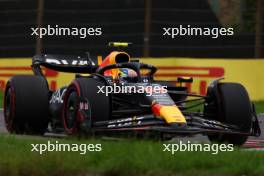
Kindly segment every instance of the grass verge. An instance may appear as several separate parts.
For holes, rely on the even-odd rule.
[[[264,171],[263,158],[262,153],[255,151],[246,151],[238,149],[232,152],[222,152],[216,155],[206,152],[177,152],[173,155],[167,152],[163,152],[162,143],[147,141],[106,141],[90,139],[85,140],[69,139],[52,139],[23,136],[0,135],[0,175],[13,176],[25,175],[30,176],[42,176],[47,175],[51,176],[72,175],[78,176],[83,175],[87,176],[96,174],[103,175],[131,175],[151,175],[155,176],[162,175],[169,175],[174,176],[188,175],[207,176],[211,175],[215,176],[234,175],[263,175]],[[103,150],[100,152],[88,152],[84,155],[81,155],[80,152],[49,152],[41,155],[35,152],[31,152],[31,144],[43,143],[47,144],[48,139],[53,143],[57,141],[60,143],[71,144],[75,143],[80,144],[101,143]],[[258,113],[264,112],[264,102],[256,102],[256,108]],[[2,95],[0,91],[0,108],[2,105]]]
[[[264,101],[258,101],[260,102],[255,102],[255,106],[257,114],[258,113],[264,113]]]
[[[31,143],[47,143],[48,138],[39,138],[20,136],[4,135],[0,135],[0,175],[13,176],[23,175],[32,176],[36,175],[41,176],[47,175],[51,176],[68,175],[90,175],[94,174],[105,175],[175,175],[193,175],[194,172],[196,176],[218,175],[216,176],[229,175],[263,175],[264,172],[263,157],[262,153],[255,151],[245,151],[238,149],[232,152],[222,152],[215,155],[207,152],[177,152],[173,155],[167,152],[163,152],[162,143],[147,141],[103,141],[97,140],[55,139],[49,139],[53,143],[57,140],[58,142],[67,144],[76,143],[78,144],[83,143],[102,143],[102,152],[88,152],[84,155],[81,155],[77,152],[48,152],[41,155],[35,152],[31,152]]]

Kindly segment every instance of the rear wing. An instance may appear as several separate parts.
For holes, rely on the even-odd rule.
[[[62,72],[79,73],[94,73],[95,71],[98,67],[98,61],[97,57],[91,58],[89,54],[88,52],[86,56],[62,55],[42,54],[40,54],[33,56],[32,63],[32,68],[35,74],[38,75],[43,75],[40,66],[42,66],[53,70]]]

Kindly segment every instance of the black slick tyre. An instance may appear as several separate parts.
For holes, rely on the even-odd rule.
[[[10,133],[40,135],[44,134],[47,128],[48,122],[49,92],[47,83],[45,79],[41,77],[37,76],[22,75],[20,76],[15,76],[11,78],[8,82],[5,90],[4,99],[4,116],[5,124],[7,129]]]
[[[252,126],[252,105],[249,98],[248,94],[245,88],[241,84],[235,83],[219,83],[208,95],[209,99],[204,108],[204,113],[208,115],[207,118],[219,121],[228,124],[233,125],[238,127],[240,132],[245,133],[245,134],[218,134],[208,135],[209,139],[212,141],[223,143],[231,143],[235,145],[241,145],[245,143],[248,137],[246,134],[249,134]]]
[[[64,97],[63,113],[62,117],[65,130],[67,134],[72,135],[89,131],[92,126],[93,122],[109,120],[111,109],[110,97],[105,95],[104,93],[97,93],[99,89],[97,88],[100,86],[105,86],[105,82],[92,78],[83,77],[79,78],[76,78],[68,87]]]

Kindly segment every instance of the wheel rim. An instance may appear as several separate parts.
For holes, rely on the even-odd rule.
[[[73,90],[70,94],[70,95],[67,102],[66,103],[66,113],[65,122],[68,129],[71,129],[75,127],[76,126],[77,118],[78,109],[78,105],[77,101],[78,97],[77,93],[74,91]]]
[[[79,103],[78,105],[79,95],[80,97],[78,86],[77,88],[75,84],[71,84],[73,85],[69,86],[67,91],[66,91],[64,100],[63,117],[64,128],[66,132],[70,135],[73,135],[77,133],[78,126],[79,110]]]

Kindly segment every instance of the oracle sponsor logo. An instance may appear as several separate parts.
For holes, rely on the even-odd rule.
[[[32,75],[33,73],[31,67],[21,66],[3,66],[5,67],[0,66],[0,90],[2,90],[3,91],[7,82],[9,78],[13,76],[22,74],[25,75]],[[49,82],[50,88],[51,90],[55,90],[57,87],[57,83],[56,78],[58,77],[59,73],[56,71],[44,68],[42,69],[43,73],[46,78],[54,78],[54,80],[52,80]]]
[[[193,93],[198,93],[204,95],[206,94],[206,89],[209,83],[208,77],[210,80],[215,79],[220,77],[224,77],[225,71],[223,67],[204,67],[184,66],[160,66],[159,65],[157,74],[155,74],[155,77],[159,79],[166,79],[170,78],[170,80],[173,79],[177,80],[177,77],[187,77],[200,78],[197,80],[199,81],[198,92],[194,92],[192,83],[186,83],[186,87],[187,86],[189,91]],[[195,78],[194,81],[197,81]]]

